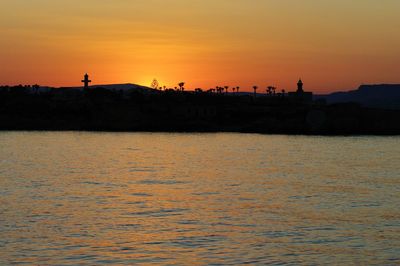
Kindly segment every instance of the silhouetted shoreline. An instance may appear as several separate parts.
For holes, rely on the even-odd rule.
[[[223,93],[171,91],[132,91],[126,94],[119,91],[112,91],[101,88],[92,88],[83,90],[61,89],[49,89],[48,91],[31,93],[24,87],[0,88],[0,131],[78,131],[111,132],[190,132],[207,133],[228,132],[249,133],[305,135],[400,135],[400,110],[389,110],[363,107],[354,103],[326,104],[322,101],[315,102],[282,95],[256,97]]]

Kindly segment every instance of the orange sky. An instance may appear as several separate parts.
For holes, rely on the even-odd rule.
[[[352,89],[363,83],[400,83],[400,15],[400,1],[394,0],[174,0],[1,0],[0,19],[0,84],[37,84],[55,86],[79,86],[84,73],[88,72],[95,84],[116,83],[136,83],[149,86],[154,77],[163,85],[174,87],[179,81],[185,81],[188,89],[199,87],[206,88],[229,85],[241,87],[243,91],[254,85],[261,87],[272,85],[288,90],[293,90],[299,77],[303,78],[306,90],[318,92]]]

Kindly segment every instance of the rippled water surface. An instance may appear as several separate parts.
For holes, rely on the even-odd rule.
[[[242,134],[162,134],[140,133],[4,132],[0,134],[0,265],[17,264],[51,265],[154,264],[170,265],[239,264],[355,264],[400,265],[400,137],[323,137],[277,136]]]

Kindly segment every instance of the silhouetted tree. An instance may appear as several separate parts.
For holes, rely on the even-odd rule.
[[[276,95],[276,87],[272,86],[268,86],[267,88],[267,92],[269,96]]]
[[[256,98],[257,94],[257,92],[258,86],[253,86],[254,94],[254,98]]]
[[[273,88],[272,86],[268,86],[266,90],[266,91],[269,96],[271,96]]]
[[[226,93],[227,95],[228,93],[229,86],[224,86]]]
[[[150,86],[152,86],[150,87],[156,90],[159,88],[159,81],[158,83],[157,79],[153,79],[153,80]]]
[[[184,89],[185,82],[181,82],[178,84],[180,91],[182,91],[183,93]]]

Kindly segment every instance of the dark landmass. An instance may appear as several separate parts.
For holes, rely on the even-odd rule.
[[[127,83],[123,84],[115,84],[97,85],[91,88],[93,88],[93,89],[97,88],[101,88],[112,91],[121,93],[126,93],[132,91],[146,93],[150,93],[158,91],[156,90],[148,87],[135,84]],[[59,89],[64,90],[66,89],[71,90],[77,90],[81,91],[84,89],[81,87],[62,87]],[[50,89],[52,88],[48,88],[46,89]]]
[[[400,110],[400,85],[394,84],[381,84],[379,85],[362,85],[356,90],[345,92],[336,92],[331,94],[325,95],[315,95],[313,99],[325,99],[328,104],[354,102],[366,107],[378,108],[387,109],[395,109]]]
[[[127,89],[92,87],[87,89],[69,88],[49,88],[16,86],[18,87],[0,87],[0,130],[71,130],[94,131],[151,131],[174,132],[238,132],[282,134],[360,135],[364,134],[381,135],[400,135],[400,110],[381,109],[362,106],[356,103],[325,104],[323,100],[309,101],[282,93],[264,96],[243,95],[238,93],[206,92],[199,90],[192,92],[170,90],[162,91],[149,89],[145,87]],[[370,90],[369,85],[359,88],[363,93]]]

